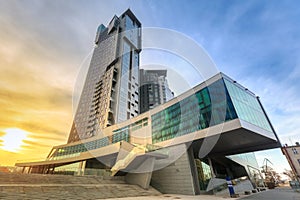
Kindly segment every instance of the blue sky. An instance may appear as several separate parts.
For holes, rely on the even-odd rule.
[[[45,1],[41,0],[15,1],[0,0],[0,39],[2,44],[0,48],[1,62],[1,72],[13,76],[30,74],[36,79],[42,79],[42,82],[54,88],[69,92],[66,96],[61,96],[61,102],[66,102],[61,106],[70,104],[70,95],[80,66],[83,60],[92,49],[97,26],[102,23],[106,25],[115,14],[119,15],[128,8],[132,10],[142,23],[144,27],[158,27],[171,29],[182,33],[193,39],[204,48],[217,65],[218,69],[236,80],[259,96],[282,142],[290,144],[300,140],[300,96],[299,92],[300,76],[300,3],[296,1],[215,1],[188,1],[164,0],[110,1],[96,0],[80,1],[76,0],[70,1]],[[272,150],[256,154],[260,165],[264,157],[268,157],[278,169],[282,170],[289,167],[287,163],[279,150]],[[71,122],[60,125],[61,129],[56,131],[67,136]],[[8,78],[3,84],[9,85]],[[67,137],[62,136],[60,143]],[[17,67],[11,68],[13,62]],[[64,111],[70,112],[71,107]],[[46,78],[41,74],[47,74]],[[173,83],[172,87],[177,87]]]

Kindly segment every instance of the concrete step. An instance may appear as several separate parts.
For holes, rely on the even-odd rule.
[[[51,175],[31,174],[27,174],[7,173],[0,173],[0,184],[12,183],[16,183],[43,184],[60,183],[65,184],[72,183],[87,184],[108,183],[123,183],[124,181],[124,177],[110,177],[88,176],[82,176],[60,175]]]
[[[110,185],[93,185],[85,186],[87,185],[59,186],[45,186],[41,185],[29,186],[0,186],[0,199],[47,199],[51,198],[56,199],[99,199],[114,198],[129,197],[144,196],[148,196],[161,195],[157,191],[152,188],[148,190],[142,190],[139,186],[123,184],[122,186],[110,184]]]
[[[145,190],[138,186],[125,183],[123,178],[97,177],[84,177],[61,175],[51,175],[29,174],[0,173],[0,199],[98,199],[115,198],[128,197],[145,196],[162,195],[152,187],[147,190]]]

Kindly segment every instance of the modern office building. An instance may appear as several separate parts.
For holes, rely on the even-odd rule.
[[[94,50],[77,109],[75,115],[72,127],[69,136],[68,143],[74,142],[101,134],[101,129],[126,120],[139,114],[138,92],[139,84],[139,54],[141,50],[141,23],[129,9],[118,17],[115,15],[106,28],[102,23],[98,28],[96,35]]]
[[[121,17],[114,17],[107,27],[99,26],[96,39],[96,45],[68,142],[69,143],[53,147],[46,159],[41,161],[22,163],[16,163],[16,166],[23,167],[23,171],[29,173],[64,173],[82,175],[100,175],[123,176],[128,183],[136,184],[146,189],[151,185],[163,193],[195,194],[210,193],[221,188],[226,183],[225,178],[229,176],[233,179],[248,177],[252,188],[258,184],[259,170],[253,151],[281,147],[280,143],[269,119],[258,97],[244,87],[222,73],[217,74],[182,94],[148,111],[139,114],[138,105],[138,64],[141,41],[139,29],[131,29],[142,25],[128,9]],[[121,30],[130,30],[124,34]],[[98,127],[101,131],[98,135]]]
[[[169,87],[167,80],[167,70],[150,70],[140,69],[140,76],[139,99],[140,113],[143,113],[160,105],[168,101],[174,97],[174,94]]]
[[[24,171],[34,173],[58,173],[62,170],[77,174],[102,173],[111,169],[111,175],[124,176],[129,183],[138,184],[145,189],[151,185],[164,193],[197,194],[208,192],[217,188],[224,184],[226,175],[232,178],[248,177],[255,186],[259,168],[252,152],[265,149],[276,148],[281,146],[274,130],[264,110],[258,97],[225,75],[220,73],[164,104],[126,121],[104,128],[103,134],[79,141],[53,147],[47,159],[39,162],[19,163],[15,165],[24,167]]]
[[[288,161],[295,176],[295,180],[296,178],[300,183],[300,146],[299,142],[296,142],[296,144],[292,146],[290,146],[286,145],[281,148],[283,153],[286,157]]]

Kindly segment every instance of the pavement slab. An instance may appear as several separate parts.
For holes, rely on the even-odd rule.
[[[94,177],[90,176],[86,177],[59,175],[24,174],[22,174],[0,173],[0,199],[9,200],[21,200],[32,199],[47,200],[51,199],[60,200],[79,200],[83,199],[87,200],[104,199],[131,200],[151,200],[155,199],[162,200],[173,200],[177,199],[188,200],[225,200],[229,199],[234,200],[239,198],[230,198],[229,195],[201,195],[195,196],[171,194],[162,194],[153,188],[146,190],[143,189],[138,186],[127,184],[122,178],[98,177]],[[300,200],[300,194],[292,190],[288,187],[285,187],[258,193],[247,196],[244,195],[238,199],[273,200]]]

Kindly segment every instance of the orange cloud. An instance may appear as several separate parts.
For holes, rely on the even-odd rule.
[[[56,84],[54,80],[59,79],[50,74],[52,73],[44,74],[39,71],[26,66],[24,63],[8,63],[9,59],[1,59],[4,56],[0,54],[0,110],[0,129],[14,128],[18,128],[23,130],[29,132],[28,139],[23,141],[25,144],[21,146],[23,150],[17,154],[0,149],[0,155],[1,165],[13,165],[17,160],[28,159],[44,156],[46,156],[54,145],[65,143],[67,138],[72,121],[72,87],[68,84]],[[2,136],[6,134],[2,131],[0,133],[0,147],[3,146]],[[10,52],[11,56],[14,53]]]
[[[3,20],[0,20],[0,98],[0,165],[13,165],[18,160],[30,159],[38,157],[41,158],[46,156],[54,145],[62,144],[66,142],[72,122],[72,92],[79,65],[84,57],[94,47],[84,47],[88,42],[83,42],[79,39],[84,37],[72,38],[69,32],[77,33],[78,27],[66,22],[65,26],[58,27],[54,30],[52,26],[45,26],[46,23],[37,23],[35,17],[29,20],[25,17],[21,18],[17,15],[13,15],[6,9],[1,13]],[[1,131],[8,128],[19,128],[29,133],[22,146],[23,151],[16,153],[5,151],[1,147],[5,133]],[[20,9],[16,13],[20,14],[24,10],[22,5],[14,5],[14,9]],[[62,41],[60,37],[65,37]],[[25,15],[30,18],[31,15]]]

